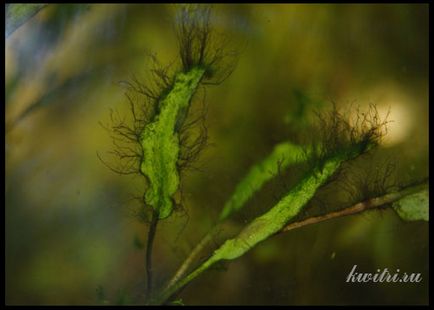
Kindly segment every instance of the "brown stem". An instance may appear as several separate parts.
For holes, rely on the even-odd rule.
[[[279,233],[286,232],[298,228],[309,225],[318,223],[332,219],[356,214],[363,212],[367,210],[376,208],[395,202],[403,197],[416,192],[422,189],[428,184],[424,182],[420,184],[405,188],[404,190],[397,192],[390,193],[383,196],[370,199],[363,202],[360,202],[350,207],[341,210],[318,216],[308,218],[304,220],[296,222],[291,223],[284,227]]]
[[[145,264],[146,264],[147,285],[146,296],[150,295],[152,291],[152,254],[153,244],[157,227],[159,216],[158,212],[154,210],[153,212],[148,234],[146,250],[146,260]]]

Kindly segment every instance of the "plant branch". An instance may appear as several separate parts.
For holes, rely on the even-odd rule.
[[[207,246],[214,236],[219,230],[220,225],[218,224],[207,233],[193,249],[176,272],[167,285],[166,289],[171,287],[182,278],[187,271],[190,266],[205,247]]]
[[[309,225],[318,223],[336,218],[357,214],[371,209],[379,208],[392,203],[410,194],[415,193],[421,190],[427,186],[427,181],[406,188],[400,191],[387,194],[386,195],[370,199],[356,204],[350,207],[337,211],[318,216],[312,217],[296,222],[291,223],[284,227],[278,234]]]
[[[159,216],[158,212],[154,210],[153,212],[151,221],[148,234],[146,249],[146,260],[145,265],[146,263],[147,285],[146,296],[150,295],[152,291],[152,254],[153,244],[155,237],[156,230],[159,218]]]
[[[399,200],[404,197],[424,189],[428,186],[428,180],[425,180],[416,184],[409,185],[401,190],[387,194],[358,203],[350,207],[323,215],[309,218],[301,221],[289,224],[274,235],[312,224],[314,224],[331,219],[360,213],[372,209],[387,205]],[[177,292],[207,269],[217,261],[220,260],[213,255],[195,270],[183,278],[168,286],[157,299],[152,302],[157,304],[163,303],[166,301]],[[185,271],[192,260],[190,257],[194,257],[197,253],[192,253],[188,259],[188,263],[184,262],[183,266],[185,265],[183,272]],[[201,240],[200,244],[205,244],[204,240],[208,239],[208,235],[211,236],[211,232]],[[201,250],[204,246],[196,246]],[[171,280],[176,280],[175,277]],[[180,268],[177,273],[179,273]]]

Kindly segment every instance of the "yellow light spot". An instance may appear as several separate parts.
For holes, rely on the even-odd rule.
[[[408,106],[399,101],[395,101],[388,104],[380,105],[377,107],[380,118],[383,119],[387,118],[390,121],[387,125],[387,133],[382,141],[382,145],[387,146],[391,146],[403,142],[407,138],[411,128],[412,122],[412,117],[411,112],[408,108]]]
[[[365,94],[366,96],[362,101],[367,104],[371,103],[376,106],[381,121],[387,119],[387,131],[382,140],[382,146],[389,147],[403,142],[410,136],[415,120],[410,97],[402,90],[403,86],[387,81],[377,85],[377,87],[367,90]],[[361,107],[360,111],[367,111],[369,107]]]

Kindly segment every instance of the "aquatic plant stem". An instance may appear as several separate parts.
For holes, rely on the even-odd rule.
[[[186,118],[191,101],[206,70],[196,67],[187,72],[181,72],[176,75],[175,81],[172,87],[168,93],[159,103],[160,112],[155,118],[155,120],[144,127],[140,135],[140,141],[143,152],[142,158],[140,164],[140,171],[142,175],[146,176],[150,184],[144,196],[145,204],[153,208],[152,218],[150,223],[146,248],[146,266],[147,282],[146,297],[150,296],[152,289],[152,249],[158,221],[167,217],[171,214],[173,207],[173,202],[172,197],[179,187],[179,172],[177,168],[177,164],[180,146],[178,130]]]
[[[155,299],[151,300],[151,304],[157,305],[164,304],[169,298],[180,290],[186,285],[201,274],[201,273],[205,271],[220,259],[212,256],[208,259],[196,269],[192,272],[165,290]]]
[[[194,261],[200,253],[210,242],[215,235],[219,230],[220,225],[218,224],[208,232],[199,242],[193,249],[178,269],[165,288],[167,289],[171,287],[182,278],[187,271],[190,266]]]
[[[151,222],[149,228],[146,249],[146,262],[145,260],[146,268],[146,275],[147,279],[146,284],[147,282],[146,291],[146,296],[150,295],[152,291],[152,252],[154,240],[158,222],[159,220],[159,216],[158,212],[154,210],[152,216]]]
[[[423,183],[408,187],[402,190],[403,191],[394,192],[378,197],[366,200],[367,201],[360,202],[350,207],[337,211],[318,216],[308,218],[304,220],[291,223],[284,227],[278,234],[285,232],[298,228],[310,225],[337,218],[353,215],[372,209],[378,208],[394,202],[406,196],[417,192],[424,189],[428,184],[426,180]]]

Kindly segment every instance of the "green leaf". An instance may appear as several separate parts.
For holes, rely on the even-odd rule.
[[[402,219],[406,221],[415,221],[420,220],[429,221],[429,193],[427,189],[411,195],[406,196],[393,204],[393,208]]]

